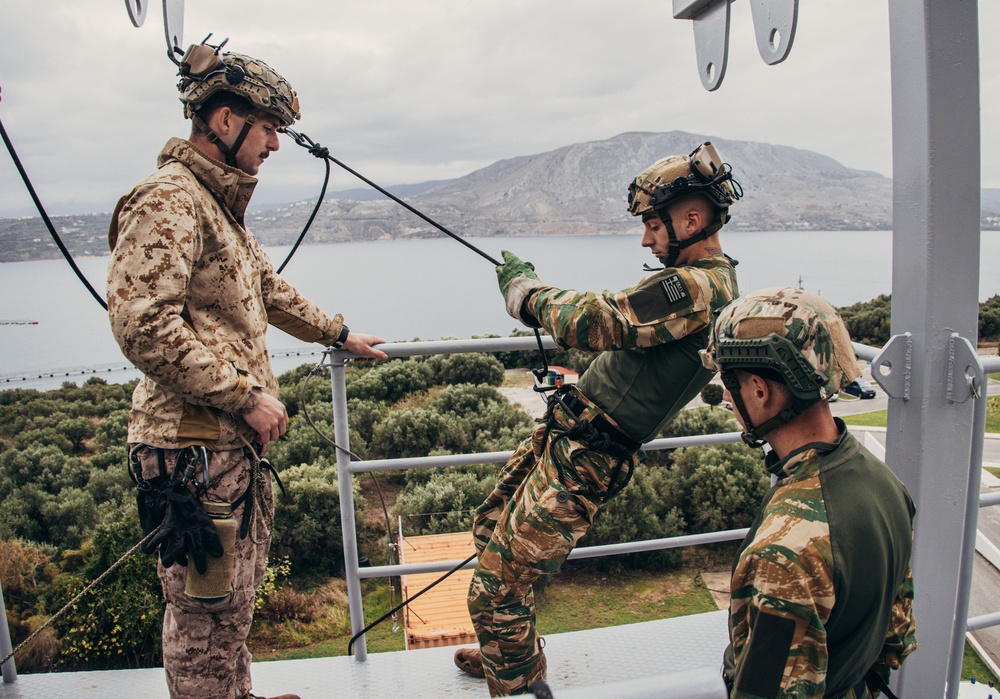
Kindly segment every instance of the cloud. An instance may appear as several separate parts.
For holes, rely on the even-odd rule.
[[[777,143],[818,151],[850,166],[892,175],[887,4],[863,0],[800,4],[798,32],[788,61],[768,68],[757,55],[748,3],[733,3],[729,69],[721,90],[707,94],[698,81],[691,24],[671,19],[670,3],[652,0],[624,4],[603,0],[497,0],[416,2],[400,0],[343,3],[291,0],[281,5],[255,0],[233,4],[186,0],[184,43],[229,36],[231,49],[260,57],[288,77],[300,94],[304,117],[299,127],[347,163],[383,185],[456,177],[504,158],[531,154],[631,131],[684,130],[727,138]],[[188,133],[174,89],[176,68],[166,58],[159,2],[152,5],[143,28],[133,28],[121,3],[17,3],[5,8],[0,30],[0,115],[42,199],[55,214],[110,210],[117,198],[154,167],[156,154],[168,137]],[[286,139],[281,153],[263,168],[255,201],[276,203],[314,197],[324,168]],[[1000,48],[981,45],[983,153],[995,152],[999,139]],[[8,158],[0,157],[0,215],[30,214],[34,209]],[[984,186],[1000,186],[1000,163],[983,156]],[[996,26],[1000,9],[983,2],[981,26]],[[358,186],[348,175],[336,173],[331,189]]]

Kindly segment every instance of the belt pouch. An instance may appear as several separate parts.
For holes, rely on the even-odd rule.
[[[206,572],[200,575],[192,563],[187,566],[185,593],[188,597],[201,602],[213,602],[220,601],[231,594],[234,565],[234,553],[237,523],[233,516],[231,507],[228,503],[215,501],[204,501],[203,506],[215,526],[223,547],[223,555],[218,558],[212,555],[206,556]]]

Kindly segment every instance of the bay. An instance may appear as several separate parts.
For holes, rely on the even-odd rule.
[[[282,275],[329,313],[342,313],[352,330],[380,335],[390,341],[496,334],[506,336],[519,325],[505,313],[492,264],[451,238],[301,246]],[[57,387],[65,380],[81,381],[93,373],[111,382],[134,378],[111,335],[106,315],[63,260],[0,264],[0,388],[19,386],[43,389]],[[766,286],[797,286],[821,294],[837,307],[868,300],[891,290],[891,231],[819,232],[733,232],[722,237],[725,251],[740,262],[737,269],[741,288],[745,293]],[[629,287],[647,274],[641,265],[657,263],[640,244],[640,235],[467,239],[497,260],[505,248],[534,263],[540,279],[557,287],[596,291]],[[279,372],[320,358],[315,346],[303,343],[273,328],[267,337],[270,350],[278,356],[274,362]],[[989,262],[1000,258],[1000,234],[985,232],[981,243],[980,301],[1000,292],[1000,269]],[[108,257],[77,259],[77,265],[103,296]],[[276,265],[286,257],[289,247],[277,247],[267,250]],[[10,321],[30,321],[37,324],[15,324]]]

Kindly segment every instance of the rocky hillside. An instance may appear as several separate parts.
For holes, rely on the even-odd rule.
[[[497,236],[635,233],[637,223],[626,214],[626,186],[636,174],[663,155],[688,152],[704,140],[712,140],[732,168],[746,195],[734,208],[730,231],[807,229],[820,230],[890,229],[891,225],[892,181],[878,173],[850,169],[823,155],[794,148],[673,131],[666,133],[625,133],[606,140],[572,145],[546,153],[503,160],[454,180],[398,188],[412,205],[458,234],[472,236]],[[440,236],[435,229],[391,201],[374,199],[367,193],[353,190],[329,195],[305,241],[313,243]],[[57,257],[58,252],[39,219],[0,219],[0,262]],[[265,245],[292,243],[310,214],[314,202],[305,201],[287,207],[248,214],[248,225]],[[53,219],[73,254],[105,254],[108,213]],[[1000,228],[1000,192],[983,190],[983,228]]]

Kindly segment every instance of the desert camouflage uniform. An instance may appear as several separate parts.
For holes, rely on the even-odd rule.
[[[344,325],[340,315],[330,318],[275,274],[268,257],[244,226],[244,212],[258,180],[203,155],[185,140],[171,139],[159,156],[159,169],[121,200],[108,238],[113,251],[108,273],[108,304],[113,333],[124,353],[144,375],[133,394],[128,442],[163,449],[168,469],[173,467],[176,450],[195,444],[211,450],[209,498],[232,503],[245,492],[253,470],[243,447],[257,436],[238,413],[256,386],[276,397],[278,390],[265,345],[266,326],[270,323],[303,340],[332,344]],[[256,516],[247,539],[237,537],[233,595],[213,604],[198,603],[184,596],[185,566],[158,567],[167,605],[163,628],[163,660],[172,697],[238,698],[250,691],[249,656],[245,642],[252,618],[254,597],[265,569],[273,511],[270,478],[262,478],[256,489]],[[139,454],[145,479],[159,473],[154,449],[142,449]],[[240,518],[245,504],[234,512]]]
[[[120,204],[110,235],[112,252],[108,278],[108,304],[113,334],[129,360],[145,374],[134,392],[128,440],[165,448],[181,448],[195,443],[216,451],[243,447],[239,434],[252,441],[255,434],[236,413],[256,386],[277,397],[278,389],[264,342],[267,325],[273,325],[304,341],[333,344],[341,331],[343,319],[339,314],[331,319],[275,273],[270,260],[244,225],[244,212],[258,180],[205,156],[184,140],[171,138],[160,155],[158,171],[139,184]]]
[[[869,669],[874,669],[885,679],[916,648],[912,574],[909,568],[914,507],[904,487],[886,466],[860,445],[838,418],[840,437],[836,444],[808,444],[782,461],[768,459],[768,471],[781,478],[768,494],[737,555],[734,565],[729,623],[731,644],[725,655],[725,672],[735,685],[730,696],[741,699],[756,697],[843,697],[847,699],[868,696],[859,684]]]
[[[642,443],[655,436],[666,421],[698,394],[713,374],[702,366],[698,351],[705,346],[713,312],[738,295],[733,262],[725,257],[709,257],[683,267],[664,270],[621,292],[581,293],[537,284],[525,301],[525,309],[563,346],[603,352],[592,364],[571,396],[580,404],[574,417],[558,405],[551,407],[551,422],[539,425],[503,468],[496,488],[476,512],[473,531],[479,559],[469,591],[469,609],[480,644],[484,669],[492,697],[524,693],[531,683],[545,676],[545,663],[536,632],[532,582],[541,575],[556,572],[590,526],[599,507],[624,486],[637,462],[634,448],[626,449],[620,442]],[[587,423],[601,421],[626,438],[615,443],[587,433]]]

